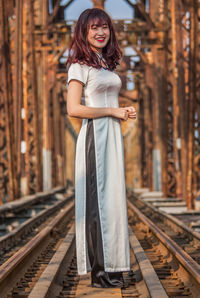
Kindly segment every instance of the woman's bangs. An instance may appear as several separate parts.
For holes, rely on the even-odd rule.
[[[90,27],[94,25],[100,26],[105,25],[105,24],[109,26],[109,25],[108,21],[106,17],[93,17],[95,18],[91,18],[88,23],[88,28],[92,28]]]

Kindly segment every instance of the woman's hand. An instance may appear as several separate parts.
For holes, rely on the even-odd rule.
[[[134,107],[130,106],[131,107],[123,107],[117,108],[113,108],[113,111],[112,116],[117,118],[121,118],[120,119],[125,121],[129,119],[128,118],[132,119],[136,119],[136,111]]]
[[[121,108],[121,107],[119,108],[110,108],[112,109],[112,113],[111,116],[118,118],[125,121],[128,119],[128,112],[126,108]]]
[[[136,119],[136,111],[134,107],[130,106],[131,107],[125,107],[125,108],[128,113],[128,118],[132,119]]]

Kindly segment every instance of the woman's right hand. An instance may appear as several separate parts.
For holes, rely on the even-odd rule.
[[[126,121],[128,118],[128,114],[129,116],[127,109],[125,108],[121,108],[122,107],[118,108],[113,108],[112,111],[113,109],[112,114],[112,116],[120,119]]]

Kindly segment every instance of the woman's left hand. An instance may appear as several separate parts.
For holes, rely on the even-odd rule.
[[[136,111],[134,107],[130,106],[131,107],[125,107],[125,108],[128,113],[128,118],[132,119],[136,119]]]

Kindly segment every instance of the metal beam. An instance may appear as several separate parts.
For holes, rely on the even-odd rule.
[[[197,54],[199,50],[197,42],[197,31],[199,23],[198,22],[198,1],[194,0],[193,5],[190,9],[191,16],[190,21],[190,78],[190,96],[189,107],[188,130],[188,158],[187,181],[187,204],[189,209],[194,209],[194,191],[193,187],[194,179],[194,159],[195,155],[194,151],[195,147],[194,143],[195,139],[194,132],[195,131],[194,124],[195,115],[197,100],[196,95],[196,91],[197,63]]]
[[[12,201],[15,197],[15,191],[16,187],[14,178],[15,176],[15,155],[14,146],[13,107],[12,87],[11,66],[9,40],[8,16],[7,5],[4,0],[0,0],[0,31],[1,53],[1,61],[0,65],[1,69],[0,73],[1,79],[0,101],[1,121],[1,137],[2,141],[0,151],[1,180],[0,191],[1,203],[7,201]]]
[[[106,0],[91,0],[93,3],[94,8],[97,8],[104,9],[104,4]]]

